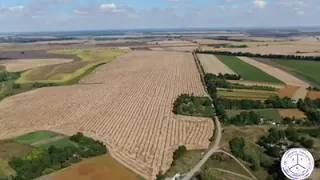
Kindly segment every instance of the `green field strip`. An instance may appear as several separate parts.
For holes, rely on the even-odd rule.
[[[33,132],[14,138],[13,140],[17,142],[31,144],[41,140],[53,138],[53,137],[58,136],[58,134],[54,132],[48,131],[35,131],[37,132]]]
[[[284,67],[293,73],[297,76],[312,82],[318,85],[320,85],[320,63],[319,61],[303,60],[296,60],[278,59],[268,59],[271,61]]]
[[[230,117],[232,117],[238,115],[242,112],[247,112],[252,111],[261,116],[267,118],[275,120],[275,121],[280,123],[282,120],[282,118],[278,110],[276,109],[255,109],[251,110],[226,110],[227,115]]]
[[[65,138],[54,141],[44,144],[42,144],[39,146],[37,147],[41,147],[47,149],[51,146],[53,146],[57,148],[73,147],[77,147],[78,145],[72,141],[68,139],[70,138],[67,137]]]
[[[253,81],[262,82],[267,82],[272,83],[283,84],[283,82],[274,77],[259,69],[239,59],[235,56],[216,55],[217,58],[223,63],[235,72],[241,76],[243,80]]]

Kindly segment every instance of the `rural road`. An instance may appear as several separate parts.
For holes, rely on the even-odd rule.
[[[253,179],[244,175],[230,171],[218,168],[212,168],[212,169],[223,172],[231,174],[237,176],[250,180],[254,180]]]
[[[201,168],[205,163],[212,155],[213,154],[219,149],[219,146],[221,138],[222,132],[221,125],[219,121],[218,117],[215,116],[216,132],[216,138],[213,146],[206,154],[198,163],[195,167],[184,176],[181,180],[188,180],[192,178]]]
[[[220,152],[225,154],[229,156],[235,160],[249,175],[254,179],[257,180],[257,178],[252,174],[250,170],[249,170],[235,157],[231,154],[227,152],[222,150],[218,150],[217,152]]]

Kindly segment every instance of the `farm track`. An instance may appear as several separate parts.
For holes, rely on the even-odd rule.
[[[172,105],[177,96],[183,93],[193,93],[198,96],[206,96],[205,90],[201,84],[200,77],[191,53],[143,51],[133,51],[105,65],[99,67],[80,81],[81,85],[45,88],[32,91],[7,98],[0,103],[0,137],[7,138],[37,130],[50,130],[70,135],[80,131],[87,135],[104,142],[107,146],[112,156],[128,168],[147,179],[153,179],[159,171],[165,171],[171,166],[173,151],[180,145],[184,145],[189,149],[206,149],[209,145],[209,140],[213,133],[214,126],[212,119],[180,116],[172,114]],[[85,85],[87,83],[101,83],[97,84]]]

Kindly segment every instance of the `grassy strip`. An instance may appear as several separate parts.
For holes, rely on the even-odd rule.
[[[276,93],[268,92],[247,92],[233,91],[229,91],[219,90],[218,92],[218,96],[227,97],[241,97],[246,98],[255,97],[268,99],[267,98],[273,95],[276,95]]]
[[[276,59],[272,59],[271,61],[285,67],[289,68],[289,70],[298,76],[302,77],[302,78],[310,81],[316,84],[320,85],[320,70],[319,72],[320,66],[320,62],[316,61],[300,60],[288,60]]]
[[[35,131],[37,132],[33,132],[14,138],[14,141],[18,142],[23,143],[31,144],[38,141],[50,138],[57,136],[58,136],[58,134],[54,132],[48,131]]]
[[[234,56],[218,55],[215,56],[223,63],[230,68],[235,72],[240,75],[245,80],[263,82],[267,82],[274,83],[283,84],[283,82],[255,67],[241,60]]]

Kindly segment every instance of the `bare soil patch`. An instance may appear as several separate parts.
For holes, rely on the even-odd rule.
[[[250,64],[262,70],[270,75],[275,77],[276,78],[289,85],[299,86],[304,87],[308,87],[311,85],[307,83],[282,70],[277,68],[263,63],[247,57],[237,57],[239,58],[245,62]]]
[[[73,59],[17,59],[19,60],[1,61],[0,60],[0,65],[1,65],[5,66],[6,70],[10,72],[17,72],[26,70],[38,67],[49,65],[59,64],[66,63],[73,61]]]
[[[4,140],[0,141],[0,159],[9,160],[10,160],[14,157],[17,157],[26,155],[30,152],[32,151],[33,147],[29,145],[15,142],[11,140]]]
[[[309,91],[307,95],[307,97],[312,98],[310,99],[315,99],[320,98],[320,91]]]
[[[287,97],[292,98],[293,96],[299,88],[298,86],[287,85],[283,88],[279,89],[278,93],[280,97]]]
[[[298,119],[304,119],[308,117],[304,114],[305,113],[297,109],[279,109],[280,115],[283,117],[294,117]]]
[[[51,175],[51,179],[54,180],[74,179],[79,180],[87,180],[91,179],[98,180],[105,180],[106,178],[112,180],[136,180],[136,174],[127,169],[122,165],[119,163],[109,155],[105,155],[103,156],[102,156],[91,158],[71,166],[63,170],[61,170]]]
[[[102,141],[107,145],[112,157],[136,173],[148,179],[153,179],[160,170],[165,171],[170,167],[174,150],[180,145],[184,145],[189,149],[206,149],[209,145],[209,140],[213,133],[213,120],[205,118],[177,116],[172,113],[172,104],[181,93],[193,93],[198,96],[206,96],[205,91],[201,83],[200,76],[191,53],[144,51],[134,51],[96,69],[89,75],[80,81],[83,85],[43,88],[7,98],[0,102],[0,138],[11,137],[37,130],[49,130],[69,135],[80,131],[89,136]]]
[[[308,93],[308,89],[304,87],[299,87],[299,88],[294,94],[292,98],[293,100],[298,101],[300,99],[305,99]]]
[[[210,73],[218,75],[219,73],[226,74],[236,74],[227,66],[220,61],[217,57],[213,55],[201,54],[197,54],[197,56],[199,59],[201,64],[204,69],[205,73]]]

